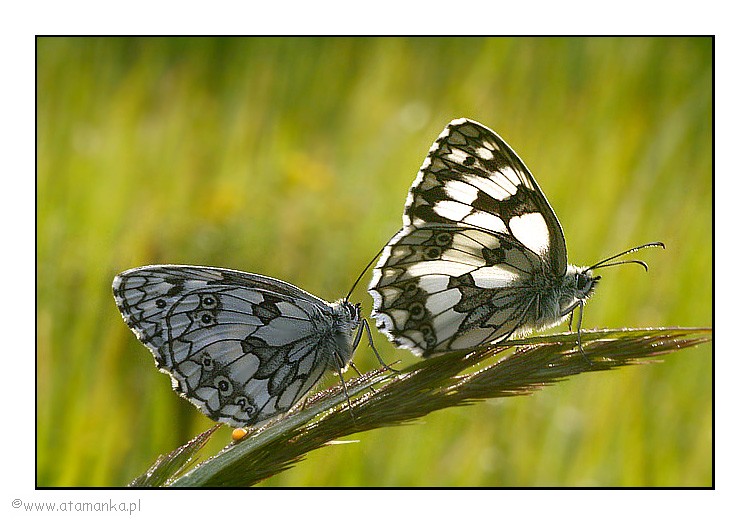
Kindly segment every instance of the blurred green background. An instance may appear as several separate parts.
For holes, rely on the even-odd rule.
[[[572,264],[589,264],[639,243],[661,240],[668,250],[643,252],[652,269],[647,275],[635,265],[603,270],[604,278],[585,311],[584,327],[707,326],[712,325],[712,39],[698,38],[40,38],[38,44],[37,407],[37,481],[40,486],[114,486],[127,484],[157,458],[213,424],[171,391],[169,378],[157,372],[150,354],[123,324],[111,294],[112,276],[126,268],[153,263],[179,263],[220,266],[275,276],[332,301],[346,294],[359,272],[400,226],[405,196],[432,142],[451,118],[470,117],[500,132],[532,170],[563,223]],[[325,447],[291,470],[263,483],[268,486],[707,486],[712,484],[712,346],[706,345],[663,358],[663,363],[579,377],[525,398],[514,398],[435,413],[418,424],[355,435],[359,442]],[[386,359],[414,360],[377,333],[376,344]],[[376,367],[377,362],[364,345],[354,357],[360,371]],[[369,314],[368,274],[353,296]],[[212,440],[213,451],[227,443],[230,429],[222,429]]]

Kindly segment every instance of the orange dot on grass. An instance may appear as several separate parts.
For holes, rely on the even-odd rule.
[[[232,432],[232,439],[235,441],[239,441],[245,438],[248,434],[249,433],[247,429],[243,428],[235,428]]]

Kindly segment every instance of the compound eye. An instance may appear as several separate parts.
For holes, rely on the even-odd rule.
[[[588,279],[582,274],[576,274],[576,288],[579,290],[584,290],[588,282]]]

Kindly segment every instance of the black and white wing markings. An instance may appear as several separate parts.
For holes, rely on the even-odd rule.
[[[285,282],[259,275],[210,267],[166,265],[135,268],[115,276],[113,288],[116,303],[126,323],[153,355],[158,368],[171,376],[173,388],[210,418],[237,427],[256,424],[288,410],[318,383],[327,370],[341,371],[350,361],[363,324],[358,307],[343,300],[331,304]]]
[[[567,258],[564,238],[560,224],[542,191],[527,168],[511,148],[492,130],[468,119],[459,119],[451,122],[434,143],[408,195],[404,215],[404,228],[432,228],[439,223],[458,228],[474,228],[489,232],[499,237],[510,238],[509,242],[545,257],[556,274],[563,275],[567,268]]]
[[[407,196],[402,229],[387,245],[377,265],[369,288],[374,300],[373,316],[379,329],[397,344],[423,356],[439,352],[469,348],[558,323],[591,293],[594,283],[589,271],[576,278],[577,267],[568,267],[565,243],[561,226],[538,184],[518,156],[495,132],[473,121],[460,119],[451,122],[434,143]]]

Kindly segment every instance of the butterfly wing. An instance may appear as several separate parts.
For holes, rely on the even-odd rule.
[[[451,121],[434,143],[407,197],[403,228],[388,244],[374,271],[370,292],[374,299],[373,315],[379,328],[398,344],[424,356],[437,352],[468,348],[494,341],[524,330],[531,320],[541,316],[535,280],[561,278],[567,269],[565,242],[560,224],[536,181],[520,159],[498,134],[478,123],[465,119]]]
[[[331,347],[321,344],[321,334],[330,323],[330,304],[285,282],[263,276],[225,269],[190,266],[163,265],[142,267],[126,271],[114,278],[113,290],[117,305],[126,323],[153,355],[158,368],[171,376],[173,388],[210,418],[234,426],[249,426],[287,411],[318,382],[330,364]]]

